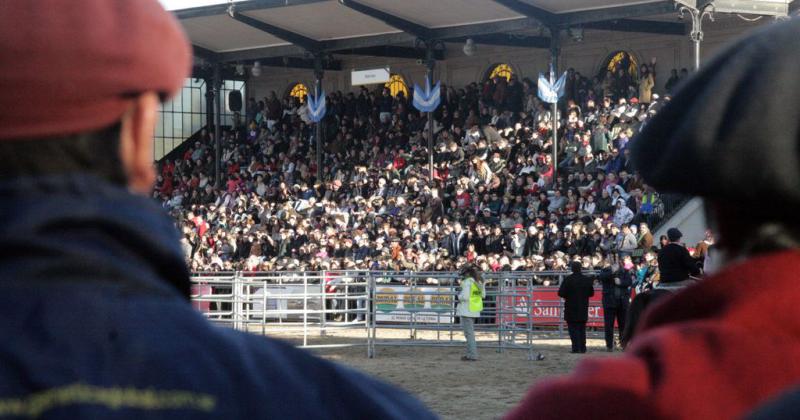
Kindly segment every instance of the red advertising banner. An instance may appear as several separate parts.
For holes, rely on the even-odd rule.
[[[558,287],[538,287],[530,290],[526,287],[517,287],[505,290],[499,298],[499,304],[500,320],[505,323],[515,323],[526,324],[530,321],[535,326],[556,326],[563,322],[563,302],[557,293]],[[603,328],[602,289],[596,287],[594,296],[589,301],[588,319],[587,326]]]
[[[198,284],[192,284],[191,287],[191,295],[208,295],[212,294],[212,288],[210,285]],[[204,301],[197,302],[199,301],[192,301],[192,306],[197,310],[204,313],[208,313],[210,310],[210,302]]]

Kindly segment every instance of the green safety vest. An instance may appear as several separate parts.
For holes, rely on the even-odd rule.
[[[469,308],[470,312],[478,312],[482,311],[483,307],[483,301],[482,292],[481,288],[477,284],[477,282],[473,279],[471,283],[469,304]]]
[[[645,193],[642,197],[642,201],[640,209],[643,213],[648,214],[652,213],[655,209],[656,194],[652,193]]]

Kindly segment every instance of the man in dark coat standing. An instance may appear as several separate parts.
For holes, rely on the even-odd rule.
[[[449,241],[447,244],[447,248],[450,254],[451,258],[455,259],[456,258],[463,255],[467,248],[468,238],[466,232],[462,228],[460,223],[456,222],[453,227],[453,231],[449,236]]]
[[[679,242],[682,237],[682,233],[676,228],[670,228],[667,232],[669,243],[661,249],[658,255],[658,259],[660,275],[660,282],[667,283],[679,282],[687,279],[690,275],[699,275],[700,271],[696,260],[692,258],[687,249]]]
[[[614,345],[614,325],[616,321],[620,331],[624,331],[630,296],[630,287],[632,283],[632,277],[630,272],[624,267],[620,265],[616,255],[610,266],[603,269],[600,274],[599,278],[602,284],[603,291],[604,329],[607,352],[613,351]]]
[[[571,267],[572,274],[566,277],[561,284],[559,288],[558,295],[565,299],[564,314],[564,318],[567,323],[572,347],[571,353],[586,353],[586,324],[588,320],[588,314],[589,298],[594,296],[593,279],[581,273],[581,262],[572,262]]]

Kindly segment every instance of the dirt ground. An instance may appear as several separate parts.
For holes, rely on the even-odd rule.
[[[368,359],[364,329],[332,332],[321,338],[309,338],[309,344],[357,344],[350,347],[316,349],[312,350],[322,357],[367,372],[404,389],[417,396],[432,410],[444,419],[494,419],[500,417],[519,402],[530,385],[550,376],[569,372],[582,357],[607,357],[602,339],[592,338],[588,340],[588,353],[584,355],[571,354],[568,338],[559,339],[552,333],[534,338],[534,356],[539,352],[546,358],[542,361],[528,360],[528,350],[506,349],[502,353],[494,349],[479,346],[497,344],[497,335],[478,334],[480,361],[474,362],[464,362],[459,359],[464,352],[462,335],[455,333],[453,343],[458,347],[376,346],[375,358]],[[397,344],[408,339],[408,331],[379,330],[378,341]],[[420,332],[417,338],[424,343],[436,338],[436,332]],[[279,334],[284,339],[300,344],[296,337]],[[449,334],[442,333],[440,339],[449,338]]]

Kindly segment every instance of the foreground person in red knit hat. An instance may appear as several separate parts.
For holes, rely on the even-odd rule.
[[[730,47],[705,66],[649,124],[632,145],[632,155],[645,181],[661,190],[704,196],[710,225],[721,237],[717,244],[724,263],[716,274],[657,304],[646,313],[624,357],[583,360],[570,376],[545,381],[532,388],[508,418],[570,419],[575,418],[646,418],[721,419],[738,418],[772,406],[772,399],[800,384],[800,251],[800,224],[796,210],[800,204],[800,51],[800,20],[768,26]],[[797,398],[790,391],[788,400],[797,416]]]
[[[0,3],[0,221],[0,418],[186,418],[243,419],[331,418],[433,418],[421,403],[398,389],[276,341],[210,325],[190,304],[188,273],[173,223],[147,196],[153,183],[152,140],[158,102],[180,88],[191,64],[189,45],[176,21],[154,0],[28,0]]]

